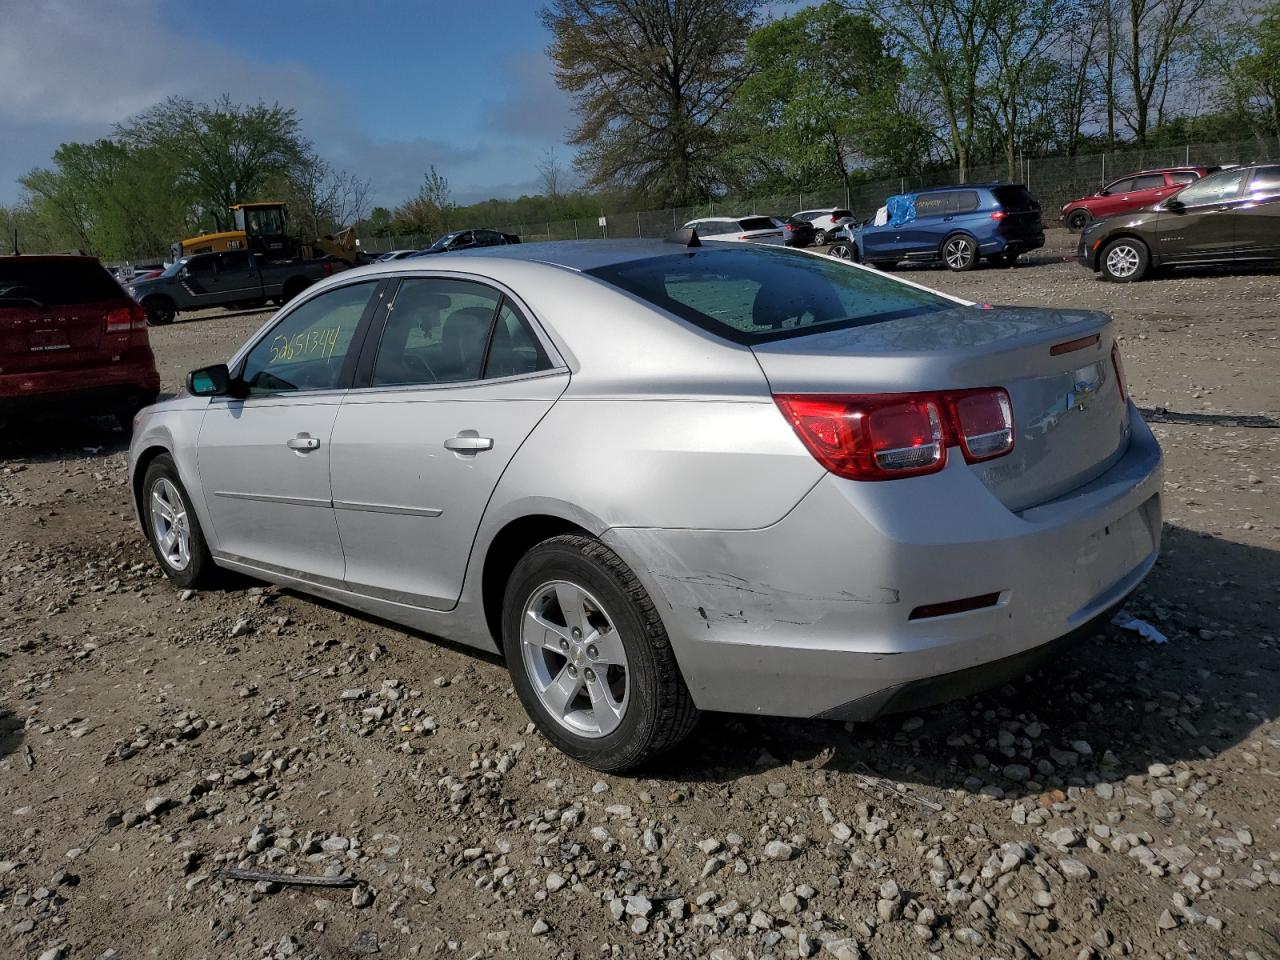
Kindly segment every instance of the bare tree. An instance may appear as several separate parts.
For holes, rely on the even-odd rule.
[[[747,38],[755,23],[758,0],[552,0],[540,14],[553,39],[549,48],[559,86],[574,95],[579,121],[571,140],[583,148],[575,162],[591,187],[620,189],[643,195],[650,201],[682,206],[703,200],[720,185],[727,160],[720,120],[742,78],[741,64]]]
[[[548,148],[536,166],[539,177],[542,194],[550,200],[554,208],[558,209],[562,200],[562,184],[564,172],[554,148]]]
[[[1195,54],[1193,38],[1200,17],[1208,11],[1210,0],[1123,0],[1125,42],[1119,45],[1118,64],[1128,83],[1131,100],[1119,109],[1140,145],[1145,145],[1153,126],[1152,107],[1156,108],[1155,119],[1158,126],[1169,84],[1190,74]]]
[[[349,172],[336,170],[326,161],[313,155],[288,178],[295,221],[299,222],[302,232],[309,237],[318,237],[330,234],[362,219],[367,210],[371,184]]]

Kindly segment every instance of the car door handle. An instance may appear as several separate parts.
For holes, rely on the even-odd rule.
[[[493,449],[493,438],[481,437],[474,431],[461,431],[458,435],[447,440],[443,444],[446,449],[456,452],[472,454]]]
[[[954,216],[947,216],[943,218],[944,222],[951,222],[954,220]]]
[[[303,451],[308,451],[318,449],[320,445],[320,440],[305,434],[299,434],[299,435],[286,441],[286,446],[292,450]]]

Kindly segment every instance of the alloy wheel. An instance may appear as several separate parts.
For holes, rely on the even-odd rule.
[[[1133,276],[1138,269],[1140,262],[1140,255],[1138,250],[1130,244],[1121,244],[1112,248],[1107,254],[1106,263],[1107,272],[1114,277],[1123,279]]]
[[[191,559],[190,545],[191,541],[190,527],[186,507],[174,484],[163,476],[151,487],[150,512],[153,533],[158,549],[166,563],[175,570],[180,571],[187,567]]]
[[[968,267],[973,257],[973,253],[970,242],[961,236],[947,242],[944,248],[944,259],[948,267],[954,270],[962,270]]]
[[[533,591],[522,612],[520,634],[523,663],[535,693],[548,714],[565,729],[581,737],[601,738],[615,731],[626,713],[630,690],[630,676],[625,649],[612,618],[594,596],[575,583],[559,580],[544,583]]]

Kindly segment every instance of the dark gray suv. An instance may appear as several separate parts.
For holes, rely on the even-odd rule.
[[[1249,264],[1280,261],[1280,163],[1271,162],[1221,170],[1190,184],[1172,196],[1145,209],[1094,223],[1081,233],[1076,259],[1083,265],[1116,282],[1138,281],[1154,271],[1177,266],[1230,263]]]

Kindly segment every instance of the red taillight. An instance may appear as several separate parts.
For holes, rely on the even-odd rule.
[[[333,263],[329,261],[324,261],[322,268],[323,276],[327,277],[332,275],[334,271]]]
[[[1119,350],[1118,343],[1113,343],[1113,348],[1111,353],[1111,357],[1118,387],[1122,401],[1128,402],[1128,397],[1127,384],[1122,356]]]
[[[135,303],[128,306],[109,311],[106,316],[105,323],[105,334],[117,334],[128,333],[134,330],[146,329],[146,314],[142,307]]]
[[[839,476],[857,480],[883,480],[934,473],[945,467],[947,447],[958,444],[965,459],[971,463],[1006,455],[1014,446],[1014,426],[1009,395],[1000,387],[947,392],[867,395],[775,395],[775,401],[809,451],[824,467]]]
[[[793,232],[796,229],[794,225],[787,223],[789,224],[784,224],[785,230],[789,232]]]
[[[998,209],[991,212],[990,216],[991,220],[1000,221],[1007,217],[1007,212],[1002,209]]]

